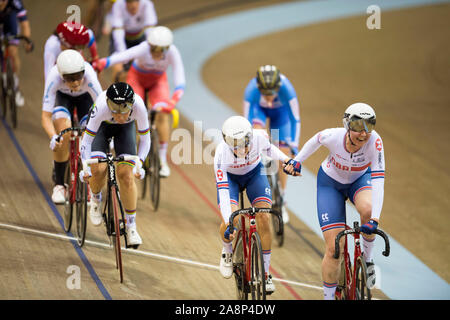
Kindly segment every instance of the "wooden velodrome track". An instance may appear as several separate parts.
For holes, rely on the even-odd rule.
[[[206,83],[218,96],[239,112],[244,88],[258,65],[274,61],[292,81],[300,96],[302,123],[302,144],[319,129],[340,125],[340,117],[345,107],[356,99],[372,101],[381,120],[377,129],[384,139],[389,176],[386,180],[386,194],[383,219],[383,227],[445,280],[449,280],[449,240],[446,230],[450,222],[447,215],[449,176],[445,169],[445,160],[449,154],[448,144],[442,148],[440,141],[448,141],[449,68],[448,19],[450,10],[448,6],[437,6],[386,13],[383,22],[392,32],[367,41],[368,33],[356,26],[361,20],[351,18],[283,32],[228,48],[211,59],[205,67],[203,75]],[[223,279],[217,269],[221,247],[217,232],[220,219],[216,204],[216,194],[211,165],[172,165],[172,176],[162,182],[162,197],[159,212],[153,212],[148,201],[139,201],[137,221],[143,243],[138,252],[124,253],[125,282],[120,285],[114,265],[114,256],[102,227],[96,228],[88,224],[88,242],[81,250],[68,239],[61,227],[60,208],[52,205],[49,197],[51,190],[51,156],[47,138],[40,124],[41,103],[43,88],[43,44],[57,24],[66,18],[66,7],[72,4],[80,4],[83,13],[87,3],[80,1],[25,1],[36,47],[30,55],[22,54],[23,68],[20,81],[27,102],[19,115],[19,129],[12,131],[0,123],[0,153],[3,164],[0,168],[0,270],[0,299],[180,299],[184,300],[231,299],[235,297],[234,281]],[[277,292],[269,299],[322,299],[320,270],[323,248],[322,240],[292,214],[290,225],[287,229],[285,245],[281,248],[273,247],[272,273],[276,279]],[[211,17],[257,6],[273,4],[277,1],[250,1],[243,6],[235,1],[223,1],[213,8],[207,0],[195,1],[187,11],[182,0],[154,1],[160,22],[174,28]],[[80,268],[81,288],[71,290],[67,284],[73,268]],[[322,149],[304,164],[315,171],[326,154]],[[101,57],[107,54],[107,39],[103,38],[99,44]],[[319,59],[322,52],[335,52],[324,64]],[[180,127],[192,130],[192,124],[182,117]],[[276,49],[269,54],[263,49],[266,40]],[[104,89],[110,82],[107,71],[101,76]],[[440,113],[438,117],[429,116],[425,105]],[[381,299],[387,298],[380,290],[374,290],[374,297]],[[321,64],[323,74],[317,73],[313,66]],[[367,80],[373,91],[362,84]],[[298,64],[298,54],[304,61]],[[301,44],[292,39],[303,39]],[[364,70],[355,66],[363,64]]]

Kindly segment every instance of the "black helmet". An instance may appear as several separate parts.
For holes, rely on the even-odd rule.
[[[134,103],[135,97],[134,91],[130,85],[126,83],[122,82],[118,82],[113,84],[108,88],[106,92],[107,100],[107,104],[110,110],[114,113],[126,113],[131,110]]]
[[[258,88],[263,95],[272,95],[278,91],[281,85],[280,72],[276,66],[272,65],[264,65],[259,68],[256,75],[257,83]]]

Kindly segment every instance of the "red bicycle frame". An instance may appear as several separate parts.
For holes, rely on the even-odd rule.
[[[345,235],[344,250],[344,257],[345,279],[346,283],[345,284],[345,296],[350,300],[356,300],[356,272],[352,273],[351,269],[350,264],[351,259],[348,250],[347,235]],[[360,244],[360,233],[352,233],[354,240],[354,253],[353,266],[356,266],[357,259],[362,255]],[[345,230],[352,230],[347,224]]]

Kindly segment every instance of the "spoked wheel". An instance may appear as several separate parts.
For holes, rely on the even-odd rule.
[[[356,281],[355,285],[356,289],[356,300],[371,300],[371,292],[367,285],[367,267],[365,261],[360,257],[359,257],[356,262],[355,270],[356,276]]]
[[[280,191],[278,178],[278,174],[275,174],[268,177],[270,185],[272,192],[272,209],[278,213],[278,217],[271,215],[273,235],[276,242],[280,248],[284,243],[284,224],[281,212],[282,212],[283,200]]]
[[[16,93],[15,84],[12,67],[10,59],[8,59],[6,64],[7,72],[7,102],[9,106],[10,115],[11,117],[11,121],[13,128],[17,128],[17,110],[15,97]]]
[[[83,183],[78,177],[77,182],[76,211],[77,233],[77,241],[79,246],[82,247],[84,243],[86,235],[87,208],[88,196],[88,188],[87,183]],[[81,163],[78,164],[81,165]]]
[[[65,232],[70,232],[72,224],[73,216],[73,211],[75,200],[73,189],[74,187],[74,183],[72,183],[74,177],[74,173],[72,172],[73,168],[71,168],[70,161],[66,167],[64,182],[66,190],[65,197],[63,221],[64,219],[64,228]]]
[[[338,281],[338,285],[336,289],[335,298],[335,300],[349,300],[350,298],[349,285],[348,287],[349,282],[347,278],[347,277],[345,269],[345,262],[343,258],[341,262],[340,276]],[[351,271],[351,264],[349,267]]]
[[[252,300],[266,300],[265,272],[264,267],[264,263],[261,243],[259,235],[257,232],[252,234],[251,243],[251,290]]]
[[[149,175],[150,189],[151,203],[152,201],[154,211],[158,211],[157,210],[159,206],[160,194],[160,161],[158,149],[159,139],[155,129],[152,134],[152,142],[151,149],[149,155]]]
[[[238,300],[248,300],[248,296],[249,290],[248,284],[246,283],[245,268],[245,261],[243,248],[242,237],[242,233],[243,232],[239,231],[235,244],[234,248],[233,257],[233,268],[234,276],[236,284],[236,295]]]
[[[113,186],[111,190],[112,204],[113,215],[113,219],[111,222],[113,226],[112,240],[115,254],[116,262],[116,267],[119,271],[120,281],[122,284],[123,280],[123,274],[122,257],[120,239],[121,232],[120,231],[120,218],[119,207],[118,202],[117,189]]]

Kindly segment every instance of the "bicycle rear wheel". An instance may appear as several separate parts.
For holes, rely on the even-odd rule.
[[[7,79],[7,103],[8,101],[11,117],[11,121],[13,128],[17,128],[17,110],[15,98],[16,94],[16,90],[15,86],[14,75],[10,59],[7,59],[6,63]]]
[[[357,261],[356,259],[355,272],[356,276],[355,280],[356,294],[356,300],[371,300],[371,292],[367,285],[367,267],[365,261],[360,257],[358,257]]]
[[[111,210],[113,210],[113,221],[111,221],[114,227],[112,235],[112,240],[115,254],[116,262],[116,267],[119,271],[120,281],[122,284],[123,280],[123,274],[122,257],[120,239],[120,227],[119,210],[117,190],[115,186],[111,187],[112,206]]]
[[[85,241],[86,233],[87,210],[88,188],[87,183],[83,183],[78,177],[77,182],[77,191],[76,208],[77,236],[77,241],[79,246],[82,247]],[[79,167],[81,164],[79,162]]]
[[[157,211],[158,207],[159,207],[160,193],[160,161],[158,149],[159,142],[159,138],[156,129],[152,133],[152,138],[151,149],[149,155],[149,162],[150,168],[149,173],[150,189],[151,203],[152,201],[154,211]]]
[[[71,165],[71,161],[70,160],[66,167],[64,182],[66,190],[65,196],[64,211],[63,217],[64,223],[64,228],[65,232],[70,232],[72,224],[73,216],[73,211],[75,199],[73,189],[74,191],[74,183],[72,182],[74,177],[73,169]]]
[[[252,234],[251,241],[251,290],[252,300],[266,300],[265,272],[263,256],[261,243],[259,235],[257,232]]]
[[[6,95],[7,97],[6,87],[6,83],[3,79],[3,72],[1,72],[0,75],[0,86],[1,94],[0,92],[1,112],[1,116],[4,121],[6,118],[7,112]]]
[[[240,230],[236,239],[233,252],[233,268],[234,276],[236,284],[236,294],[238,300],[248,300],[249,287],[246,281],[245,259],[244,254],[243,244],[242,231]]]

